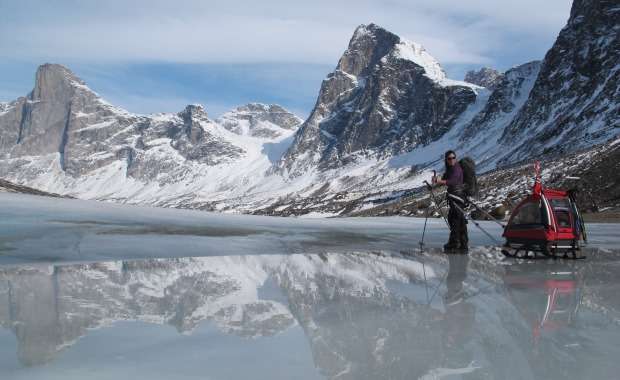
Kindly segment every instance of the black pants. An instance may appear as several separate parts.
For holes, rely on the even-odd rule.
[[[450,233],[448,245],[457,248],[467,248],[468,242],[467,221],[463,212],[465,205],[460,202],[450,199],[448,201],[449,206],[448,221],[450,228]],[[455,206],[459,206],[460,210]]]

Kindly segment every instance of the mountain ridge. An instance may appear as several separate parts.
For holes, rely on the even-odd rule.
[[[409,42],[374,24],[358,26],[334,72],[330,73],[323,82],[314,108],[296,135],[292,145],[279,164],[280,172],[295,177],[316,165],[321,169],[329,169],[355,162],[358,156],[384,157],[412,150],[417,144],[431,141],[444,133],[450,125],[475,99],[477,86],[463,82],[448,80],[441,66],[420,45]]]
[[[314,108],[305,122],[278,106],[253,103],[239,107],[212,121],[202,106],[190,105],[177,114],[135,115],[107,104],[82,82],[59,68],[58,73],[42,76],[32,93],[0,108],[0,177],[44,190],[91,199],[162,206],[245,213],[262,212],[302,215],[340,198],[339,209],[330,209],[329,215],[347,215],[359,200],[380,192],[405,192],[421,187],[433,170],[442,170],[442,153],[451,148],[478,160],[480,173],[550,155],[595,147],[613,140],[618,130],[618,103],[607,102],[601,113],[574,116],[571,123],[536,122],[545,116],[544,110],[579,102],[579,80],[571,77],[550,83],[545,73],[579,65],[579,58],[556,53],[566,47],[567,36],[577,36],[576,47],[601,40],[600,36],[617,36],[618,28],[607,14],[617,12],[605,1],[587,3],[598,9],[588,9],[582,0],[577,0],[568,23],[544,60],[518,65],[499,76],[487,71],[490,89],[447,78],[440,64],[418,44],[407,41],[375,24],[358,26],[334,71],[324,79]],[[618,71],[613,67],[600,74],[609,90],[596,92],[605,100],[618,92]],[[605,47],[613,47],[613,41],[597,47],[593,61],[608,64],[616,52],[605,53]],[[575,88],[564,96],[556,90],[563,81]],[[608,120],[608,125],[589,127],[591,118]],[[584,133],[596,136],[578,144],[572,142]],[[542,88],[550,88],[549,104],[536,104],[546,101]],[[595,24],[599,16],[603,22],[593,33],[588,25]],[[55,81],[61,84],[50,90],[44,84]],[[40,103],[41,96],[50,101]],[[45,139],[47,132],[53,139]]]

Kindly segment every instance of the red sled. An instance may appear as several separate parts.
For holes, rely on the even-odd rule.
[[[577,259],[585,258],[577,254],[580,250],[580,241],[587,241],[585,225],[572,191],[549,189],[543,188],[539,174],[539,164],[536,162],[536,179],[531,194],[521,201],[514,210],[502,235],[506,240],[505,249],[501,250],[506,256],[521,258],[537,258],[539,252],[545,257],[557,258],[562,257]]]

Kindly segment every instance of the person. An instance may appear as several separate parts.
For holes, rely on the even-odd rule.
[[[450,232],[448,243],[444,245],[444,250],[449,251],[460,250],[464,252],[468,251],[468,240],[467,221],[463,212],[466,205],[462,202],[456,200],[447,196],[449,208],[448,217]],[[433,177],[433,182],[438,185],[443,185],[447,186],[447,193],[455,195],[461,199],[465,199],[464,189],[463,170],[457,160],[456,154],[453,150],[449,150],[444,154],[445,172],[441,178]]]

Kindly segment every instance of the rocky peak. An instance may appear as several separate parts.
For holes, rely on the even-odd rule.
[[[440,137],[449,129],[456,119],[476,98],[476,86],[447,79],[441,66],[421,45],[404,40],[380,27],[372,24],[358,26],[335,71],[329,74],[322,84],[315,108],[296,134],[293,143],[281,160],[278,168],[294,177],[307,172],[310,167],[326,170],[346,165],[363,156],[383,157],[408,152],[420,144],[426,144]]]
[[[255,137],[268,138],[276,138],[297,129],[302,122],[300,118],[278,105],[274,104],[269,105],[258,103],[251,103],[239,107],[221,116],[216,122],[230,131],[240,135],[247,135]]]
[[[21,98],[13,103],[14,112],[9,112],[0,119],[0,140],[15,142],[15,145],[4,143],[0,148],[11,150],[13,155],[28,155],[47,154],[57,152],[61,154],[61,165],[64,169],[64,153],[69,134],[71,123],[71,115],[84,110],[92,101],[95,97],[88,89],[83,82],[68,69],[62,65],[48,63],[40,66],[37,70],[35,78],[35,86],[26,98]]]
[[[503,76],[503,74],[496,70],[491,68],[483,67],[477,71],[471,70],[466,73],[464,81],[470,83],[474,84],[493,90],[501,80]]]
[[[276,105],[268,105],[261,103],[250,103],[245,105],[237,107],[234,111],[241,113],[241,112],[256,113],[265,113],[270,112],[272,108],[277,107],[282,110],[284,109]]]
[[[42,75],[60,75],[64,76],[68,80],[75,81],[83,84],[83,81],[78,77],[67,67],[60,64],[48,63],[44,63],[37,68],[36,76],[38,77]]]
[[[429,78],[441,84],[446,78],[446,73],[436,59],[428,53],[422,45],[414,42],[402,39],[394,48],[388,58],[410,61],[423,68],[425,75]]]
[[[177,114],[183,121],[183,126],[182,130],[184,134],[192,143],[196,143],[203,138],[204,132],[200,124],[202,122],[208,122],[207,112],[202,105],[196,104],[186,105],[185,109]]]
[[[11,104],[12,112],[0,113],[0,150],[12,157],[27,157],[54,154],[58,154],[58,161],[61,170],[70,175],[80,175],[86,166],[84,158],[87,153],[100,152],[103,145],[101,141],[128,127],[136,118],[126,112],[116,108],[105,102],[69,69],[61,65],[46,63],[37,68],[34,87],[27,97],[20,98]],[[105,157],[114,157],[113,152]]]
[[[61,101],[68,101],[73,95],[76,88],[87,88],[83,81],[67,68],[61,65],[47,63],[38,67],[36,74],[34,88],[30,96],[32,100]]]
[[[369,69],[375,65],[386,55],[400,42],[400,38],[396,35],[372,23],[368,25],[361,25],[357,27],[353,35],[346,50],[338,63],[337,70],[356,76],[364,76],[368,74]]]
[[[186,106],[184,110],[178,113],[178,116],[182,118],[186,122],[190,122],[195,119],[198,120],[208,120],[207,112],[202,105],[198,104],[191,104]]]
[[[390,59],[398,59],[410,61],[423,68],[428,77],[440,82],[446,78],[445,72],[438,62],[430,55],[422,45],[402,38],[375,24],[360,25],[355,31],[347,49],[338,63],[337,70],[355,76],[366,76],[370,70],[380,62]]]

